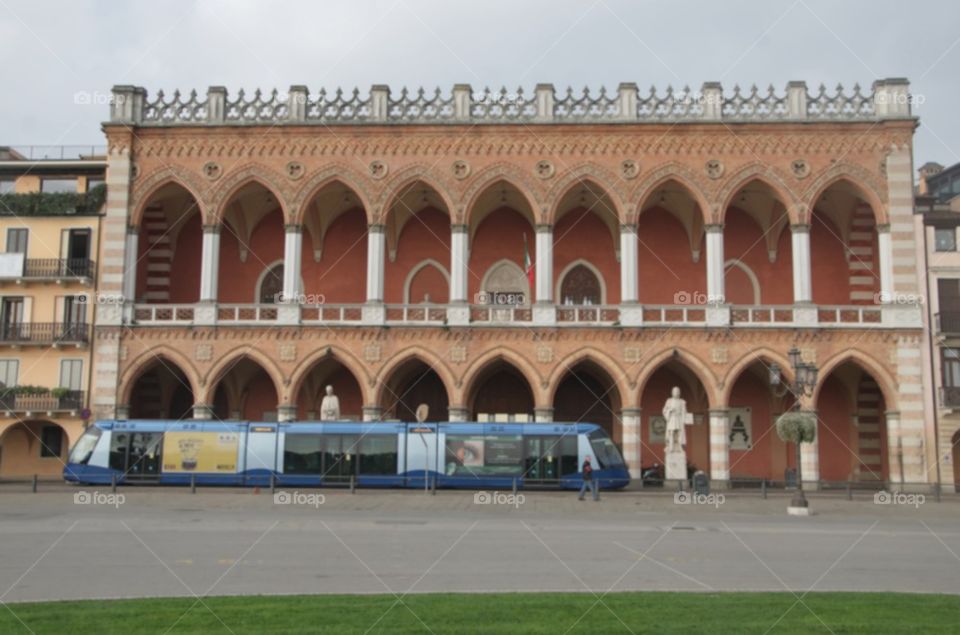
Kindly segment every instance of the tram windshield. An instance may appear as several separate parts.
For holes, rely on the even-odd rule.
[[[86,464],[89,460],[98,441],[103,432],[96,426],[88,427],[74,446],[69,455],[69,462],[77,464]]]
[[[619,466],[624,464],[621,454],[614,443],[604,431],[596,430],[588,435],[592,449],[601,469],[612,466]]]

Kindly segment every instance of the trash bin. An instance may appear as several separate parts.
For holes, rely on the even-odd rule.
[[[692,487],[695,494],[705,496],[710,494],[710,484],[709,477],[704,471],[698,471],[694,473],[692,481]]]

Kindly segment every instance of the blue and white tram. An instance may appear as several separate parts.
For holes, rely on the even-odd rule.
[[[572,489],[582,486],[581,467],[586,456],[591,458],[594,477],[602,488],[621,488],[629,483],[629,474],[619,451],[602,427],[585,423],[477,423],[473,422],[409,423],[305,422],[281,423],[142,420],[95,421],[72,447],[64,475],[66,481],[95,484],[142,482],[146,483],[216,485],[268,485],[272,477],[279,486],[322,486],[355,482],[358,486],[423,488],[432,484],[438,487],[478,489],[536,485]]]

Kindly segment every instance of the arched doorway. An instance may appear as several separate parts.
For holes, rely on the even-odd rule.
[[[532,420],[534,412],[534,399],[532,390],[523,374],[513,365],[503,360],[496,360],[485,367],[476,377],[468,394],[468,404],[473,420],[494,420],[498,419],[519,420]]]
[[[395,369],[383,388],[382,405],[385,419],[395,419],[406,422],[417,422],[416,410],[420,404],[425,404],[429,407],[428,421],[446,421],[449,417],[449,402],[447,389],[438,373],[421,360],[415,358],[407,361]]]
[[[255,361],[245,356],[230,365],[221,374],[221,378],[216,383],[214,394],[213,414],[216,419],[227,420],[276,421],[278,400],[276,388],[269,374]]]
[[[710,472],[709,447],[709,399],[705,388],[696,374],[675,355],[659,366],[649,377],[643,386],[640,400],[642,420],[641,424],[642,460],[645,465],[664,462],[665,436],[665,425],[662,415],[663,407],[674,386],[680,388],[682,398],[686,400],[688,412],[692,413],[694,422],[686,428],[687,443],[686,450],[688,463],[705,472]]]
[[[565,372],[554,393],[553,416],[555,421],[592,423],[600,425],[617,444],[622,444],[622,424],[619,414],[621,410],[620,396],[613,378],[599,365],[589,360],[585,360],[576,364]]]
[[[795,452],[792,446],[781,441],[775,430],[775,422],[778,416],[793,407],[794,397],[789,392],[779,398],[770,385],[770,370],[772,362],[761,358],[744,368],[734,380],[727,402],[729,422],[728,428],[730,480],[750,481],[769,480],[784,480],[787,468],[795,468]]]
[[[202,248],[202,225],[201,212],[197,202],[187,189],[176,183],[167,183],[154,192],[144,206],[139,225],[135,301],[150,303],[193,303],[199,301]]]
[[[332,386],[340,406],[340,419],[347,421],[358,421],[362,419],[363,399],[360,383],[350,370],[333,355],[327,355],[313,364],[302,380],[296,397],[297,415],[300,420],[314,421],[320,419],[320,409],[326,386]]]
[[[885,416],[886,408],[883,393],[874,377],[853,360],[836,366],[824,379],[818,394],[816,408],[818,414],[817,441],[821,481],[852,481],[881,485],[889,479],[889,465]]]
[[[134,419],[188,419],[192,417],[195,398],[191,385],[183,370],[173,363],[163,358],[159,358],[140,373],[133,385],[128,398],[129,408],[129,418]]]
[[[56,475],[62,473],[68,450],[69,441],[66,431],[59,425],[53,422],[41,420],[18,421],[7,428],[0,436],[0,475],[5,476]]]

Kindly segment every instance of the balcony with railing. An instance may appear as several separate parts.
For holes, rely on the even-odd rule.
[[[586,305],[394,304],[376,305],[354,304],[199,304],[136,304],[129,307],[127,320],[130,324],[144,326],[194,325],[279,325],[402,326],[513,327],[548,326],[562,328],[584,327],[753,328],[828,328],[832,329],[897,328],[919,328],[923,325],[920,307],[912,305],[860,305],[838,306],[814,305]]]
[[[0,411],[9,412],[44,412],[48,413],[61,412],[76,412],[82,410],[85,406],[85,392],[80,390],[65,390],[55,389],[39,391],[30,389],[25,391],[20,387],[11,387],[7,388],[0,388]]]
[[[960,311],[948,311],[935,314],[935,323],[937,333],[944,335],[960,335]]]
[[[52,259],[28,259],[24,261],[22,277],[26,279],[51,280],[62,280],[73,279],[93,282],[96,276],[96,262],[87,258],[76,258],[64,259],[54,258]]]
[[[941,408],[960,408],[960,386],[941,386],[939,389],[939,399]]]
[[[90,325],[85,323],[53,323],[26,322],[22,323],[14,323],[0,324],[0,343],[13,346],[21,346],[32,345],[36,346],[85,345],[89,343],[90,337]]]

